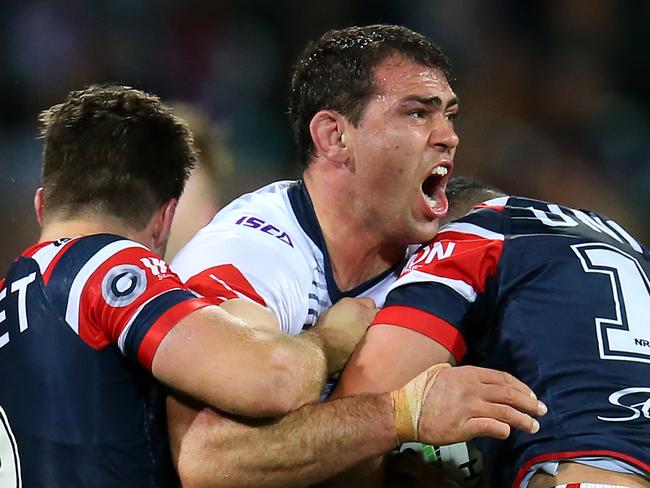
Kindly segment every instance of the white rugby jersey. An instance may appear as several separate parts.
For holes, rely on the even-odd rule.
[[[399,263],[389,270],[349,291],[341,293],[335,282],[323,236],[305,185],[302,181],[280,181],[239,197],[219,212],[178,254],[171,264],[172,268],[189,287],[201,295],[222,301],[234,298],[246,298],[269,308],[277,317],[284,333],[295,334],[314,325],[319,315],[343,297],[371,297],[379,307],[383,304],[388,288],[396,279],[403,263]]]

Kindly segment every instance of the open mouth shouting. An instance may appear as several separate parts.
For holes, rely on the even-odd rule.
[[[449,161],[445,161],[433,168],[430,175],[425,179],[421,186],[421,191],[425,204],[430,210],[432,218],[439,218],[445,215],[448,209],[448,201],[445,192],[446,185],[450,175],[453,164]]]

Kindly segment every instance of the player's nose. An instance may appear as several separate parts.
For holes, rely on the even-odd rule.
[[[446,151],[450,152],[458,146],[459,142],[459,137],[455,130],[453,122],[445,118],[440,124],[431,131],[429,142],[433,146],[438,148],[442,151]]]

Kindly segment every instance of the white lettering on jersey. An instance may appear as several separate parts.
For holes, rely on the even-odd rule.
[[[574,227],[580,225],[574,219],[563,213],[559,206],[555,204],[549,204],[548,206],[549,212],[545,212],[541,210],[531,207],[527,207],[535,216],[538,219],[545,225],[552,227]],[[559,220],[551,219],[550,215],[556,216]]]
[[[617,231],[633,249],[639,253],[643,254],[643,250],[640,244],[623,228],[619,224],[612,220],[608,220],[607,224]]]
[[[444,247],[442,242],[432,242],[422,248],[420,252],[414,256],[413,260],[408,264],[407,268],[411,269],[419,264],[430,264],[435,259],[441,260],[449,257],[452,253],[456,245],[456,242],[448,242],[446,248]]]
[[[8,288],[13,293],[18,293],[18,313],[19,331],[24,332],[28,327],[26,302],[27,294],[27,287],[36,280],[36,273],[33,272],[28,275],[13,282],[0,292],[0,302],[6,298]],[[0,336],[0,347],[5,346],[9,341],[9,332],[6,332]],[[0,324],[6,320],[6,314],[5,310],[0,310]]]
[[[608,422],[622,422],[631,421],[640,418],[642,414],[645,419],[650,419],[650,388],[646,387],[630,387],[613,393],[607,398],[612,405],[626,409],[633,413],[629,416],[623,417],[596,417],[600,420]],[[635,399],[639,400],[639,397],[648,396],[645,400],[628,403],[634,401],[627,395],[636,395]]]
[[[162,275],[166,273],[168,269],[167,264],[164,260],[157,258],[151,257],[146,258],[141,258],[140,260],[147,268],[151,270],[151,271],[154,276],[158,276]]]
[[[125,264],[117,266],[108,271],[102,282],[102,296],[108,305],[114,307],[125,307],[132,303],[146,291],[147,285],[147,279],[145,271],[134,265]]]
[[[600,233],[605,233],[611,237],[619,242],[623,243],[623,240],[601,220],[597,217],[592,217],[579,210],[572,209],[572,211],[578,219],[588,226],[593,230]]]
[[[650,343],[650,327],[647,320],[648,311],[650,307],[650,280],[636,258],[610,245],[602,243],[585,243],[571,246],[579,259],[585,272],[603,274],[609,278],[612,293],[613,309],[609,317],[595,317],[596,333],[599,346],[600,358],[605,359],[650,363],[650,354],[645,343]]]
[[[641,245],[624,229],[617,223],[611,220],[604,222],[596,216],[590,216],[580,210],[574,209],[570,209],[574,216],[581,222],[597,232],[606,234],[617,241],[623,243],[625,240],[636,252],[643,253]],[[548,204],[548,213],[532,207],[527,207],[543,224],[552,227],[574,227],[580,224],[578,222],[563,212],[557,204]],[[551,215],[559,218],[559,220],[551,219]]]

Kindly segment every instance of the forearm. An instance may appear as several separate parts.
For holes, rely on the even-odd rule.
[[[216,307],[205,307],[185,317],[165,336],[155,354],[152,366],[154,376],[171,387],[216,408],[233,413],[253,417],[264,417],[281,415],[317,398],[323,386],[326,375],[326,358],[317,341],[307,338],[286,336],[278,331],[254,329],[244,322]]]
[[[179,472],[185,487],[219,486],[232,487],[261,486],[303,486],[323,480],[365,459],[375,457],[395,447],[395,434],[390,396],[386,394],[375,394],[341,399],[326,404],[308,405],[280,419],[263,424],[249,425],[219,416],[212,411],[204,410],[198,414],[182,439],[178,459]]]

